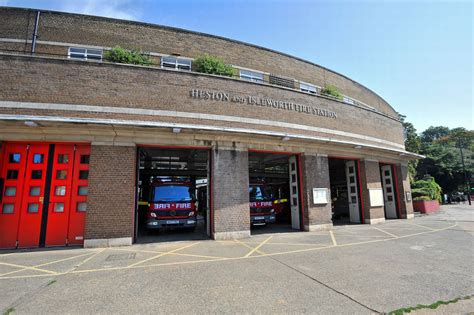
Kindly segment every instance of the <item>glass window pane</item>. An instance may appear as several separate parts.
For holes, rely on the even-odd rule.
[[[18,179],[18,170],[8,170],[7,173],[7,178],[5,179],[8,179],[13,180]]]
[[[33,186],[31,187],[30,188],[29,195],[32,196],[40,196],[41,188],[38,186]]]
[[[387,187],[386,189],[387,193],[391,193],[392,191],[392,187]]]
[[[20,163],[21,158],[21,154],[17,153],[11,153],[9,156],[9,163]]]
[[[79,179],[88,179],[88,177],[89,171],[87,170],[80,170],[79,175]]]
[[[95,55],[102,56],[102,50],[92,49],[87,49],[88,59],[90,56],[91,55]]]
[[[389,195],[388,197],[387,195],[387,199],[389,202],[393,201],[393,196]]]
[[[9,186],[11,187],[7,187],[6,186],[4,195],[7,196],[15,196],[16,194],[16,186]]]
[[[89,164],[90,156],[88,155],[81,155],[80,158],[80,164]]]
[[[44,159],[44,154],[34,154],[33,159],[33,163],[35,164],[39,164],[43,163]]]
[[[351,186],[350,189],[351,194],[352,193],[356,193],[356,190],[354,186]]]
[[[80,212],[86,212],[87,210],[87,203],[85,202],[78,202],[77,205],[77,211]]]
[[[88,193],[88,187],[86,186],[79,186],[78,189],[78,195],[87,195]]]
[[[55,191],[55,195],[58,196],[65,196],[66,194],[66,186],[56,186]]]
[[[69,49],[70,53],[76,53],[85,54],[86,50],[87,49],[81,48],[76,48],[72,47],[70,48]]]
[[[385,178],[385,183],[388,185],[392,184],[391,183],[391,181],[388,177],[386,180]]]
[[[42,170],[32,170],[31,177],[31,179],[41,179],[42,177]]]
[[[38,213],[39,209],[39,205],[36,203],[29,203],[27,209],[28,213]]]
[[[293,206],[297,206],[298,205],[297,198],[293,198],[292,201],[293,199]]]
[[[294,194],[298,193],[297,192],[296,186],[292,186],[292,193]]]
[[[63,180],[67,178],[67,170],[57,170],[56,175],[56,179],[58,179]]]
[[[14,210],[14,205],[12,204],[4,204],[2,209],[2,213],[5,214],[12,214]]]
[[[296,163],[291,163],[291,171],[295,171],[296,169]]]
[[[296,182],[296,176],[297,175],[293,174],[291,176],[291,182],[294,183]]]
[[[67,164],[69,161],[68,154],[58,154],[57,161],[57,163],[62,164]]]
[[[349,182],[351,183],[355,183],[355,177],[353,176],[349,176]]]
[[[102,56],[98,55],[87,55],[87,59],[90,60],[101,60],[102,58]]]
[[[354,172],[354,167],[352,166],[351,165],[348,169],[349,174],[353,174]]]
[[[355,204],[356,202],[357,204],[357,197],[356,196],[352,196],[351,199],[351,203]]]
[[[54,206],[54,212],[55,212],[59,213],[64,212],[64,203],[55,203]]]

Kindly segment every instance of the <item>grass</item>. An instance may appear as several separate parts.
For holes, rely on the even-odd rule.
[[[3,314],[4,315],[8,315],[14,312],[15,310],[15,308],[14,307],[10,307],[4,311]]]
[[[438,301],[429,305],[418,304],[417,306],[402,308],[392,311],[387,314],[392,315],[402,315],[406,313],[409,313],[416,310],[427,309],[436,309],[440,306],[442,305],[446,305],[456,303],[461,300],[467,300],[473,297],[471,296],[465,296],[467,297],[462,297],[447,301]]]

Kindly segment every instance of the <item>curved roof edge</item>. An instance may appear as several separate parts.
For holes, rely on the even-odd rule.
[[[74,15],[97,18],[131,24],[141,25],[162,28],[184,33],[188,33],[215,38],[264,50],[294,59],[324,69],[342,77],[360,86],[373,94],[385,102],[394,112],[398,114],[391,104],[378,94],[364,85],[338,72],[318,64],[296,56],[269,48],[222,36],[184,29],[182,28],[146,22],[129,20],[93,15],[70,12],[42,9],[26,8],[6,6],[0,6],[2,8],[21,10],[28,11],[38,11],[56,14],[63,14]],[[400,121],[398,117],[393,117],[397,120]]]

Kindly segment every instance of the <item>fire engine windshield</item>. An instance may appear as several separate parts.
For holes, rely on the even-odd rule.
[[[193,194],[189,191],[192,189],[188,186],[170,185],[166,186],[159,186],[155,187],[154,192],[154,196],[153,200],[156,202],[161,201],[193,201]]]
[[[260,186],[250,186],[249,189],[249,198],[251,202],[258,201],[267,201],[272,200],[272,192],[270,187]]]

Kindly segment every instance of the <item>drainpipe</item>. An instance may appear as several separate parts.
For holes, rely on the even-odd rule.
[[[34,31],[32,39],[31,54],[35,54],[36,42],[36,40],[38,36],[38,29],[40,14],[42,12],[38,11],[37,12],[35,22]]]

